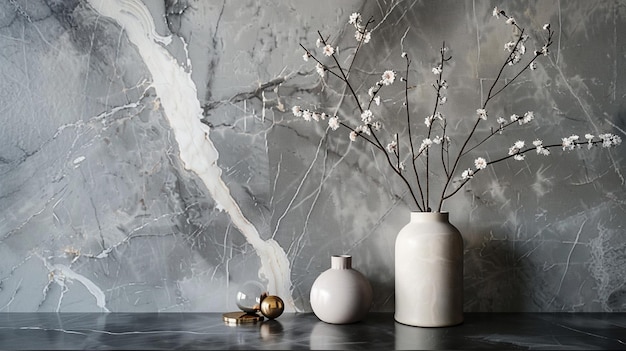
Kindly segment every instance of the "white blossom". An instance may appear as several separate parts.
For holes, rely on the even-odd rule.
[[[425,123],[426,127],[430,128],[431,124],[433,120],[433,116],[429,116],[425,118]]]
[[[511,122],[515,122],[515,121],[519,120],[520,116],[516,114],[514,114],[510,116],[510,120]]]
[[[543,25],[543,30],[549,31],[550,29],[550,24],[548,23]]]
[[[313,120],[317,121],[316,122],[320,120],[321,114],[318,112],[313,112],[312,115]]]
[[[311,121],[312,117],[312,115],[311,111],[307,110],[305,110],[302,112],[302,116],[305,121]]]
[[[525,159],[525,155],[521,154],[517,154],[513,156],[514,159],[518,161],[523,161]]]
[[[305,52],[303,56],[303,60],[307,62],[308,62],[310,56],[308,52]]]
[[[481,108],[479,109],[477,109],[476,112],[480,119],[485,120],[487,120],[487,113],[485,109]]]
[[[378,131],[382,129],[382,123],[379,121],[375,121],[372,125],[372,126],[374,129],[374,130]]]
[[[436,137],[432,139],[432,140],[434,144],[440,144],[442,142],[443,138],[440,136],[434,136]]]
[[[433,74],[438,75],[442,73],[442,66],[440,65],[437,66],[432,68],[432,70]]]
[[[588,141],[587,148],[590,149],[593,147],[593,143],[594,135],[588,133],[584,136],[587,141]]]
[[[426,148],[430,147],[433,143],[433,141],[431,139],[427,138],[423,140],[420,146],[419,151],[420,152],[424,151]]]
[[[494,8],[492,14],[493,17],[499,18],[501,13],[500,12],[500,11],[497,6],[495,7]]]
[[[405,164],[404,162],[400,162],[398,165],[398,167],[400,171],[404,171],[405,169]]]
[[[354,130],[359,134],[363,133],[367,135],[371,135],[371,132],[369,127],[367,126],[369,125],[360,125]]]
[[[516,42],[512,41],[508,41],[504,46],[505,50],[512,52],[514,49],[516,45]]]
[[[328,124],[329,126],[333,131],[338,129],[340,125],[339,120],[337,116],[336,116],[329,118]]]
[[[323,49],[323,54],[326,56],[332,56],[335,52],[335,50],[331,45],[327,44]]]
[[[532,62],[529,67],[531,71],[532,70],[536,70],[537,67],[537,63],[536,62]]]
[[[356,32],[355,30],[355,39],[360,42],[367,43],[371,40],[371,31],[366,31],[362,32],[361,30],[357,30]]]
[[[319,63],[317,63],[316,68],[317,73],[323,78],[325,75],[325,69],[323,65]]]
[[[390,70],[388,70],[384,72],[382,76],[381,83],[385,85],[391,85],[394,81],[396,76],[394,72]]]
[[[387,151],[391,153],[395,153],[397,150],[397,144],[396,140],[394,140],[387,144]]]
[[[380,100],[380,96],[376,96],[374,99],[375,104],[378,106],[379,106],[381,102]]]
[[[487,165],[487,161],[483,158],[481,157],[479,157],[475,159],[474,164],[477,170],[485,169]]]
[[[445,96],[441,96],[439,99],[439,104],[442,105],[446,103],[447,101],[447,97]]]
[[[348,23],[356,26],[357,24],[361,22],[361,17],[360,13],[355,12],[350,15]]]
[[[373,113],[370,111],[372,110],[364,110],[360,117],[364,124],[370,124],[372,121]]]
[[[504,118],[499,116],[500,117],[497,117],[496,121],[498,124],[502,124],[501,125],[506,123],[506,120]]]
[[[322,38],[318,38],[316,41],[316,47],[320,48],[321,46],[322,48],[323,42],[321,39]]]
[[[542,146],[542,142],[543,144],[542,140],[537,139],[533,141],[533,145],[536,147]]]
[[[375,87],[370,87],[368,90],[368,95],[371,97],[373,97],[375,92]]]
[[[506,24],[515,25],[516,23],[515,19],[513,17],[509,17],[506,21]]]
[[[356,141],[358,135],[355,131],[351,131],[349,135],[350,140],[352,141]]]
[[[515,142],[514,146],[519,149],[521,149],[525,146],[525,142],[521,140],[519,140]]]
[[[468,168],[462,172],[462,179],[470,179],[472,178],[474,174],[473,170]]]
[[[524,114],[523,118],[519,119],[519,121],[520,125],[528,123],[534,119],[534,113],[533,111],[529,111]]]
[[[292,107],[292,113],[293,113],[295,117],[301,117],[303,112],[300,106],[297,105]]]
[[[402,58],[406,58],[407,57],[407,53],[406,52],[402,52],[401,56]]]

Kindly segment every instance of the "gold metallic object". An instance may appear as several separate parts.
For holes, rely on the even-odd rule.
[[[269,295],[261,300],[260,309],[262,314],[269,319],[273,319],[279,317],[283,313],[284,309],[284,304],[283,300],[279,297],[274,295]]]
[[[263,321],[264,317],[259,315],[255,313],[241,312],[229,312],[223,314],[223,319],[226,324],[231,325],[249,324],[258,322]]]

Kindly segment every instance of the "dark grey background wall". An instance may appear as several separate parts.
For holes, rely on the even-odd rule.
[[[358,55],[352,78],[362,97],[387,68],[404,75],[403,50],[412,58],[410,106],[417,129],[433,106],[433,67],[443,40],[453,58],[446,67],[448,103],[441,108],[448,118],[453,147],[458,147],[505,56],[504,43],[512,39],[510,26],[491,16],[494,5],[503,8],[528,30],[530,55],[548,21],[555,32],[550,54],[490,103],[488,120],[478,131],[487,134],[496,117],[535,111],[535,121],[491,139],[490,144],[472,151],[461,169],[469,167],[474,157],[499,158],[516,140],[556,142],[572,134],[610,132],[625,137],[626,1],[325,1],[28,1],[13,0],[0,3],[0,180],[0,311],[221,311],[235,309],[234,293],[247,281],[258,280],[286,300],[289,311],[309,311],[308,292],[317,275],[329,267],[331,254],[353,254],[355,266],[371,280],[375,293],[374,310],[393,310],[393,249],[395,234],[408,220],[412,205],[406,191],[385,165],[384,157],[359,140],[350,144],[345,128],[329,133],[324,123],[306,122],[290,113],[293,105],[321,108],[358,121],[353,104],[331,77],[320,81],[312,62],[303,61],[301,43],[312,49],[320,29],[346,57],[354,46],[354,30],[346,21],[353,11],[376,19],[371,40]],[[625,154],[623,146],[611,149],[554,150],[550,157],[530,155],[523,161],[501,162],[481,173],[444,206],[465,238],[465,310],[470,311],[626,311]],[[382,93],[383,105],[373,110],[384,123],[384,132],[402,131],[403,92],[398,81]]]

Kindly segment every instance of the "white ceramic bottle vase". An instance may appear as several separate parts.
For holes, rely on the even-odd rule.
[[[352,257],[349,255],[333,255],[331,258],[331,268],[320,274],[314,282],[311,289],[310,298],[311,307],[316,316],[321,320],[327,323],[336,324],[345,324],[357,322],[363,319],[370,309],[373,297],[372,287],[366,277],[358,271],[352,268]]]
[[[413,212],[409,223],[401,229],[396,239],[395,250],[395,320],[400,323],[412,326],[425,327],[435,327],[450,326],[462,323],[463,319],[463,240],[461,234],[449,221],[447,212]]]

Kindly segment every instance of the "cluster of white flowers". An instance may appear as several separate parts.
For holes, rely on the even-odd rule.
[[[603,133],[605,134],[600,134],[599,137],[602,141],[602,146],[606,148],[614,146],[620,145],[622,141],[621,137],[618,137],[620,136],[609,133]]]
[[[330,116],[323,112],[312,111],[307,109],[303,109],[297,105],[292,107],[292,111],[293,115],[297,117],[302,117],[306,121],[312,121],[312,120],[317,122],[329,118],[328,124],[331,129],[334,130],[338,129],[340,125],[339,118],[336,116]]]
[[[523,56],[526,52],[525,42],[529,39],[529,35],[523,35],[516,41],[509,41],[504,45],[504,49],[510,52],[511,54],[508,64],[511,65],[518,64],[516,63],[520,62]]]
[[[485,158],[481,157],[479,157],[474,160],[474,165],[477,171],[483,170],[487,167],[488,163]],[[473,178],[475,171],[470,168],[468,168],[462,172],[461,177],[463,180],[467,180]]]
[[[516,114],[512,114],[509,119],[511,123],[518,122],[520,126],[521,125],[527,124],[533,120],[535,116],[533,111],[528,111],[522,116],[520,116]],[[496,119],[496,123],[500,124],[499,125],[499,130],[497,131],[501,134],[506,126],[508,126],[508,121],[504,118],[500,116],[499,115]]]
[[[598,134],[599,141],[595,141],[595,143],[601,144],[605,148],[616,146],[621,144],[622,140],[620,136],[614,134],[608,133],[604,133],[599,135]],[[562,139],[562,146],[563,150],[572,150],[575,148],[579,148],[585,143],[577,141],[581,138],[577,135],[572,135]],[[594,139],[595,139],[594,135],[587,133],[589,134],[585,134],[585,138],[587,141],[587,147],[590,148],[594,145]]]
[[[523,35],[516,41],[510,41],[505,44],[503,48],[511,53],[510,59],[508,63],[509,65],[513,65],[521,61],[522,57],[526,52],[525,42],[529,39],[529,35]],[[516,20],[512,17],[507,16],[505,12],[497,7],[494,7],[492,14],[495,18],[500,18],[500,16],[505,16],[507,24],[514,26],[518,28]],[[536,56],[541,55],[548,55],[548,49],[547,45],[543,45],[541,50],[536,50],[535,53]],[[537,64],[535,62],[530,62],[529,67],[531,70],[535,70],[537,68]],[[544,30],[550,32],[550,24],[545,24],[543,27]]]
[[[519,124],[522,125],[528,123],[534,119],[534,113],[533,111],[529,111],[524,114],[523,118],[519,119],[518,120]]]
[[[326,69],[324,67],[321,63],[317,63],[316,66],[316,71],[322,78],[325,77],[325,73]]]
[[[525,144],[525,142],[521,140],[518,140],[510,147],[508,153],[509,155],[513,155],[513,158],[516,160],[521,161],[525,159],[525,155],[519,153],[524,148]]]
[[[424,151],[425,149],[429,147],[433,144],[433,140],[432,140],[428,138],[423,139],[423,140],[421,144],[418,152],[420,153]]]
[[[431,125],[434,120],[444,120],[444,117],[442,113],[438,111],[433,115],[429,116],[425,118],[425,123],[426,127],[430,128]]]
[[[550,155],[550,151],[546,148],[543,146],[543,142],[542,140],[536,139],[537,140],[533,141],[533,145],[537,148],[536,149],[537,154],[546,156]]]
[[[362,134],[371,135],[371,131],[368,125],[361,125],[359,126],[349,133],[349,139],[354,142],[360,134]],[[373,125],[374,129],[376,130],[377,125]]]
[[[353,13],[349,18],[348,23],[354,25],[356,30],[355,35],[356,40],[360,42],[367,43],[371,40],[371,31],[366,30],[364,25],[362,23],[362,17],[360,13]]]
[[[571,136],[564,138],[562,138],[562,144],[563,150],[573,150],[576,146],[576,141],[578,141],[579,137],[578,135],[571,135]]]
[[[373,114],[370,109],[363,111],[360,116],[363,123],[367,125],[372,123],[373,115]]]

